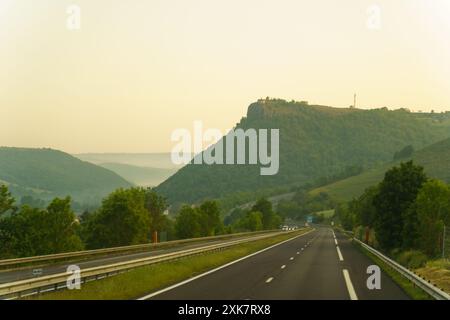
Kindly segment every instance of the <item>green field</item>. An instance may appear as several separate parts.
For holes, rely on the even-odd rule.
[[[202,273],[247,255],[306,232],[311,229],[302,229],[297,232],[281,235],[234,246],[221,252],[210,253],[152,265],[135,269],[129,272],[121,274],[104,279],[83,284],[81,290],[66,290],[43,294],[36,296],[31,296],[27,299],[62,300],[94,300],[99,299],[103,300],[130,299],[135,299]]]
[[[385,171],[386,171],[395,164],[394,163],[382,166],[378,168],[366,171],[359,175],[338,181],[328,185],[321,187],[315,189],[310,192],[313,196],[322,192],[328,193],[332,198],[342,201],[348,201],[352,199],[361,195],[366,188],[379,183],[383,179]]]

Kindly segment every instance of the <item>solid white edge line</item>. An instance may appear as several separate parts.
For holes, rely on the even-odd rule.
[[[298,238],[306,235],[316,230],[315,228],[311,230],[302,234],[286,240],[261,250],[248,255],[216,268],[211,270],[178,283],[145,296],[137,299],[138,300],[146,300],[150,298],[171,290],[188,283],[210,274],[232,265],[239,262],[261,253],[271,249],[288,242]]]
[[[340,261],[344,261],[342,254],[340,250],[339,246],[336,246],[337,251],[339,258]]]
[[[335,244],[338,245],[337,239],[334,239]]]
[[[349,295],[351,300],[358,300],[358,298],[354,289],[349,273],[347,269],[343,269],[343,273],[345,281]]]

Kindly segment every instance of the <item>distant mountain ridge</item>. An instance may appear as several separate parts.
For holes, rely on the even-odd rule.
[[[121,187],[129,187],[133,185],[112,171],[78,159],[68,154],[61,151],[46,148],[40,149],[22,148],[0,147],[0,180],[4,183],[8,184],[14,195],[18,197],[25,195],[29,195],[45,199],[49,199],[56,196],[64,196],[69,195],[78,201],[98,201],[103,197],[115,189]]]
[[[166,169],[177,169],[181,167],[180,165],[176,165],[172,162],[171,157],[171,153],[168,152],[164,153],[88,153],[74,154],[72,155],[84,161],[87,161],[98,165],[105,163],[116,163],[129,165],[141,167],[146,167]]]
[[[177,169],[173,168],[159,168],[145,167],[126,164],[120,163],[102,163],[98,165],[112,171],[116,173],[122,177],[136,185],[148,187],[152,187],[156,186],[162,182],[175,173]]]
[[[206,198],[219,198],[232,193],[249,192],[284,185],[301,185],[344,172],[347,168],[357,166],[369,167],[391,160],[394,153],[407,145],[413,145],[416,150],[450,136],[450,114],[426,114],[412,113],[405,109],[391,111],[385,108],[368,110],[349,108],[337,108],[315,105],[309,105],[305,102],[289,102],[279,99],[265,99],[251,104],[245,117],[237,124],[237,128],[274,129],[280,129],[280,170],[276,176],[259,176],[259,166],[245,165],[208,165],[188,164],[156,188],[167,197],[171,203],[196,202]]]

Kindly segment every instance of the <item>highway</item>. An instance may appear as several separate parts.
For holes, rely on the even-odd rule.
[[[194,243],[186,243],[174,245],[173,247],[153,249],[141,252],[125,253],[92,257],[81,259],[83,258],[74,259],[69,262],[67,261],[38,266],[28,266],[28,267],[6,270],[0,270],[0,284],[29,279],[36,277],[33,273],[33,269],[42,269],[42,274],[38,276],[46,276],[66,272],[68,265],[78,265],[82,270],[84,269],[101,266],[138,259],[155,256],[168,253],[182,251],[187,249],[198,248],[207,245],[232,242],[238,239],[248,238],[248,235],[224,239],[199,241]]]
[[[381,289],[369,290],[366,284],[368,276],[367,267],[375,263],[362,253],[343,235],[336,232],[329,228],[319,228],[314,231],[281,244],[237,262],[160,291],[148,295],[140,299],[186,300],[214,300],[218,299],[233,300],[279,300],[316,299],[361,300],[386,299],[405,300],[409,298],[395,282],[382,272],[381,277]]]

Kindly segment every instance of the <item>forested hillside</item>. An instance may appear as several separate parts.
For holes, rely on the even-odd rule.
[[[350,200],[361,195],[365,189],[380,182],[383,178],[386,171],[391,167],[398,164],[402,161],[413,159],[415,163],[423,166],[426,173],[429,177],[441,180],[450,184],[450,139],[445,139],[415,152],[411,155],[404,158],[396,160],[366,171],[358,175],[332,183],[328,185],[315,189],[310,193],[317,194],[323,192],[327,193],[337,200]]]
[[[82,161],[70,155],[60,151],[49,149],[38,149],[18,148],[0,147],[0,182],[7,184],[15,197],[19,200],[23,196],[27,195],[36,198],[49,200],[56,196],[64,196],[69,195],[78,202],[89,202],[96,201],[100,203],[101,198],[117,188],[122,187],[129,187],[132,185],[114,172],[87,162]]]
[[[188,202],[196,202],[206,198],[218,198],[238,192],[254,191],[281,186],[298,186],[339,175],[355,171],[354,168],[366,168],[392,160],[393,155],[407,145],[412,145],[416,150],[450,136],[450,125],[447,113],[439,114],[416,114],[404,109],[392,111],[385,108],[368,110],[349,108],[334,108],[325,106],[309,105],[305,102],[288,102],[276,99],[264,99],[250,105],[247,114],[237,125],[237,128],[272,128],[280,130],[280,168],[278,174],[273,176],[260,176],[260,165],[207,165],[189,164],[156,188],[167,197],[171,203]]]

